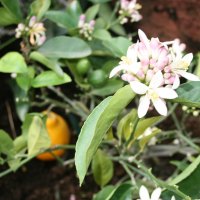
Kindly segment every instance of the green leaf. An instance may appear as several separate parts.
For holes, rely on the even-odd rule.
[[[85,57],[91,54],[91,49],[88,44],[84,41],[78,38],[74,37],[58,36],[59,37],[55,37],[47,41],[39,50],[44,56],[55,58],[66,58],[70,59],[79,58]]]
[[[59,26],[65,28],[69,29],[73,29],[77,27],[78,23],[78,21],[71,17],[67,12],[61,11],[55,11],[51,10],[53,11],[47,11],[45,15],[45,17],[54,22]]]
[[[122,111],[131,101],[135,96],[129,84],[116,92],[112,97],[108,97],[97,106],[89,116],[85,122],[81,130],[78,140],[76,144],[75,163],[78,176],[81,185],[85,176],[90,163],[100,144],[104,136],[109,129],[116,118]]]
[[[197,63],[195,69],[195,74],[200,77],[200,51],[197,55]]]
[[[116,189],[116,187],[112,185],[109,185],[105,187],[99,192],[94,196],[93,200],[109,200],[109,197],[112,196],[112,195]]]
[[[95,155],[92,161],[92,170],[94,178],[94,179],[98,185],[100,185],[101,187],[105,186],[112,178],[113,176],[114,166],[113,168],[113,163],[110,159],[106,153],[99,149],[98,150]]]
[[[35,72],[33,67],[28,67],[27,73],[19,74],[17,75],[16,79],[17,83],[21,89],[22,88],[25,92],[26,90],[26,92],[30,89],[32,80],[34,77]]]
[[[139,144],[141,150],[142,152],[148,142],[159,133],[161,132],[161,130],[157,128],[153,129],[152,130],[152,131],[149,135],[145,136],[144,136],[140,139]]]
[[[46,129],[45,122],[42,118],[36,115],[32,115],[31,120],[32,121],[28,120],[28,125],[24,125],[27,126],[28,126],[27,139],[28,137],[28,155],[31,156],[29,157],[34,156],[40,152],[40,151],[50,147],[51,142],[49,138],[48,133]],[[23,122],[26,123],[27,121]]]
[[[35,0],[31,5],[31,15],[32,15],[36,16],[38,20],[42,20],[41,19],[44,15],[45,13],[49,8],[51,4],[51,0]]]
[[[132,132],[134,127],[134,123],[137,117],[137,110],[135,109],[133,109],[119,121],[117,128],[117,135],[121,140],[123,139],[128,140]]]
[[[16,24],[19,22],[16,18],[16,17],[13,16],[6,8],[0,7],[0,26],[5,26],[9,25]]]
[[[94,31],[93,36],[95,38],[101,40],[110,40],[111,39],[111,35],[107,30],[103,29],[98,29]]]
[[[131,45],[131,41],[123,37],[118,37],[116,38],[111,38],[113,39],[103,41],[103,45],[115,56],[120,58],[125,55],[126,55],[128,47]]]
[[[117,80],[113,79],[112,80],[108,80],[106,84],[105,86],[104,84],[104,86],[100,88],[96,88],[92,90],[91,94],[99,96],[104,96],[111,95],[121,88],[122,88],[124,84],[121,80]]]
[[[0,72],[9,73],[26,73],[27,71],[27,66],[24,59],[22,55],[16,52],[9,52],[0,59]]]
[[[116,188],[116,189],[111,198],[108,199],[110,200],[132,200],[133,198],[132,194],[133,190],[133,185],[129,183],[124,183],[120,185]]]
[[[138,124],[136,128],[134,136],[134,140],[138,139],[138,137],[139,137],[144,133],[146,129],[152,126],[161,119],[161,116],[155,116],[157,117],[152,117],[144,119],[141,119]]]
[[[76,22],[78,23],[80,15],[82,14],[82,10],[78,0],[72,0],[68,5],[66,11],[71,17],[71,21],[72,20],[78,21]]]
[[[190,176],[191,173],[199,166],[200,162],[200,156],[198,156],[183,172],[179,174],[176,178],[169,182],[170,185],[174,185],[177,184],[182,181],[189,176]]]
[[[52,70],[58,74],[58,75],[63,76],[63,71],[58,62],[59,61],[55,59],[51,59],[46,57],[42,54],[36,51],[32,52],[30,55],[30,59],[34,60],[44,65],[48,68]]]
[[[5,130],[0,130],[0,154],[2,153],[7,155],[9,157],[13,155],[13,141],[9,135],[9,134],[4,131]]]
[[[64,73],[62,77],[58,75],[53,71],[45,71],[41,73],[37,76],[36,76],[32,82],[32,87],[36,88],[50,86],[56,85],[60,85],[66,83],[71,82],[71,78],[66,74]]]
[[[14,16],[15,16],[18,21],[20,21],[22,18],[22,14],[21,12],[19,0],[0,0],[0,1],[5,8]]]
[[[98,13],[99,9],[99,5],[97,4],[95,5],[91,6],[93,7],[88,8],[86,12],[85,13],[87,23],[88,22],[94,19]]]
[[[187,106],[192,107],[199,107],[200,109],[200,82],[198,81],[192,81],[180,85],[180,86],[176,91],[178,94],[178,98],[174,99],[173,102],[180,103]]]

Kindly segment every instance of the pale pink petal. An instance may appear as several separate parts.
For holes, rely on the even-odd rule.
[[[172,88],[173,89],[177,89],[179,87],[180,83],[180,79],[178,75],[176,73],[174,82]]]
[[[150,44],[149,40],[146,35],[143,31],[139,29],[138,32],[139,37],[141,42],[145,44],[145,45],[148,50],[150,49]]]
[[[152,100],[154,106],[157,111],[160,115],[166,116],[167,114],[167,109],[165,101],[159,98],[155,100]]]
[[[120,65],[115,67],[111,70],[109,77],[110,78],[111,78],[116,75],[116,74],[122,70],[124,70],[124,67]]]
[[[197,76],[191,73],[187,72],[183,70],[180,70],[176,72],[178,73],[178,74],[187,79],[191,81],[200,81],[200,78]]]
[[[136,55],[136,52],[134,46],[136,45],[133,45],[129,46],[129,47],[127,51],[127,56],[130,60],[133,56],[135,59]]]
[[[147,92],[148,88],[146,85],[138,81],[131,81],[130,84],[133,91],[137,94],[145,94]]]
[[[145,116],[149,108],[150,102],[150,100],[146,94],[144,97],[143,95],[140,99],[140,100],[138,108],[138,117],[141,118]]]
[[[156,91],[159,96],[160,97],[166,99],[173,99],[178,97],[177,93],[171,88],[167,88],[161,87],[163,88],[157,88]]]
[[[190,64],[193,58],[193,54],[191,53],[187,54],[181,59],[184,61],[187,63],[188,63],[188,66]]]
[[[157,88],[163,84],[164,83],[164,79],[162,74],[161,71],[158,71],[152,78],[151,82],[150,80],[150,86],[149,84],[150,88]]]
[[[159,198],[161,194],[161,188],[156,188],[153,192],[151,196],[151,200],[159,200]]]
[[[139,194],[140,198],[140,200],[150,200],[150,198],[149,193],[146,187],[142,185],[140,188]]]

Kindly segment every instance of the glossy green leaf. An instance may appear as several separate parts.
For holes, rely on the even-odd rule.
[[[14,146],[13,145],[13,141],[9,135],[9,134],[4,131],[5,130],[0,130],[0,156],[2,152],[4,154],[5,154],[9,157],[13,155],[13,151],[12,151]]]
[[[56,85],[60,85],[66,83],[71,82],[71,78],[66,74],[64,72],[63,76],[61,76],[57,75],[54,71],[45,71],[41,73],[33,79],[32,83],[32,87],[36,88],[50,86]]]
[[[22,15],[20,7],[20,3],[19,0],[0,0],[0,1],[5,8],[14,16],[15,16],[17,20],[21,20],[22,19]]]
[[[45,15],[45,17],[54,22],[59,26],[67,29],[72,29],[77,27],[78,23],[78,21],[70,16],[67,12],[63,11],[58,11],[50,10],[52,11],[47,11]]]
[[[27,71],[27,66],[24,59],[22,55],[16,52],[9,52],[0,59],[0,72],[9,73],[26,73]]]
[[[174,99],[173,102],[181,103],[182,104],[191,107],[199,107],[200,109],[200,81],[193,81],[185,83],[181,85],[180,86],[180,87],[176,90],[178,94],[178,98]]]
[[[108,97],[97,106],[89,116],[85,122],[81,130],[78,140],[76,144],[75,163],[78,176],[81,185],[85,176],[90,163],[100,144],[104,136],[107,132],[116,118],[122,111],[131,101],[135,97],[135,93],[131,89],[129,84],[116,92],[112,97]]]
[[[46,131],[45,121],[40,118],[39,116],[35,115],[36,116],[32,116],[31,124],[30,122],[29,124],[28,133],[27,132],[28,142],[28,154],[29,156],[33,156],[37,154],[41,151],[45,149],[50,147],[51,142],[49,138],[47,130]]]
[[[80,39],[81,38],[62,36],[57,36],[59,37],[55,37],[47,41],[39,50],[44,56],[55,58],[66,58],[70,59],[79,58],[85,57],[91,54],[91,49],[86,42]]]
[[[85,13],[87,23],[88,22],[94,19],[98,13],[99,9],[99,5],[97,4],[95,5],[94,5],[88,8],[86,12]]]
[[[82,13],[82,10],[78,0],[72,0],[68,5],[66,11],[73,19],[70,20],[74,20],[78,22],[79,21],[79,17]]]
[[[106,153],[99,149],[98,150],[94,156],[93,160],[92,161],[92,170],[94,178],[94,179],[98,185],[102,187],[104,186],[112,179],[113,175],[114,167],[113,168],[113,163],[110,159]]]
[[[103,45],[115,56],[120,58],[125,55],[126,55],[128,47],[131,45],[131,41],[123,37],[116,37],[118,38],[113,38],[109,40],[103,41]]]
[[[57,73],[57,74],[61,76],[63,75],[63,71],[59,64],[57,59],[53,59],[45,57],[44,55],[36,51],[32,52],[30,55],[30,59],[34,60],[42,64],[48,68],[52,70]]]
[[[38,20],[40,20],[48,9],[49,9],[51,2],[51,0],[35,0],[31,5],[31,14],[37,17]]]
[[[13,24],[17,24],[19,22],[16,18],[16,17],[13,16],[6,8],[0,7],[0,26],[5,26]]]
[[[111,198],[108,199],[110,200],[132,200],[133,198],[132,194],[133,190],[133,185],[129,183],[124,183],[122,184],[116,188],[116,189]]]

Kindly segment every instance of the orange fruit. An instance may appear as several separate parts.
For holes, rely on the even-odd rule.
[[[47,114],[46,126],[51,142],[51,147],[54,147],[58,145],[62,145],[69,144],[70,140],[70,130],[68,125],[66,121],[59,115],[53,112],[52,111],[47,113],[46,111],[43,113]],[[47,152],[45,153],[40,154],[36,157],[40,160],[47,161],[55,160],[56,159],[51,153]],[[53,150],[52,153],[59,157],[63,155],[65,151],[64,149],[60,149],[58,150]]]

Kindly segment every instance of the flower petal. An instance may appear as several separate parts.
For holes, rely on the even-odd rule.
[[[124,66],[119,65],[119,66],[114,67],[111,71],[109,77],[110,78],[112,78],[114,76],[119,72],[124,69]]]
[[[181,59],[184,61],[187,63],[188,63],[189,66],[193,58],[193,54],[191,53],[188,54],[187,54]]]
[[[146,35],[143,31],[139,29],[138,32],[139,37],[141,42],[144,43],[147,49],[150,50],[150,42]]]
[[[161,188],[156,188],[153,192],[151,196],[151,200],[159,200],[159,198],[161,194]]]
[[[139,192],[140,200],[150,200],[149,192],[148,191],[146,187],[142,185],[140,188]]]
[[[172,88],[173,89],[177,89],[179,87],[180,83],[180,79],[178,75],[176,73],[174,82]]]
[[[150,86],[149,84],[150,88],[157,88],[163,84],[164,80],[163,76],[161,72],[162,71],[158,71],[152,78],[151,82],[150,80]]]
[[[139,105],[138,108],[138,117],[141,118],[145,116],[149,108],[150,102],[150,100],[146,94],[144,97],[143,95],[140,99]]]
[[[152,100],[154,106],[157,111],[160,115],[166,116],[167,114],[167,109],[165,101],[159,98],[155,100]]]
[[[171,88],[161,87],[163,88],[157,88],[156,91],[158,93],[159,97],[166,99],[173,99],[178,97],[177,93]]]
[[[200,81],[200,78],[197,76],[193,74],[182,70],[178,70],[177,73],[183,77],[191,81]]]
[[[130,84],[133,91],[137,94],[145,94],[147,92],[148,88],[146,85],[138,81],[131,81]]]

